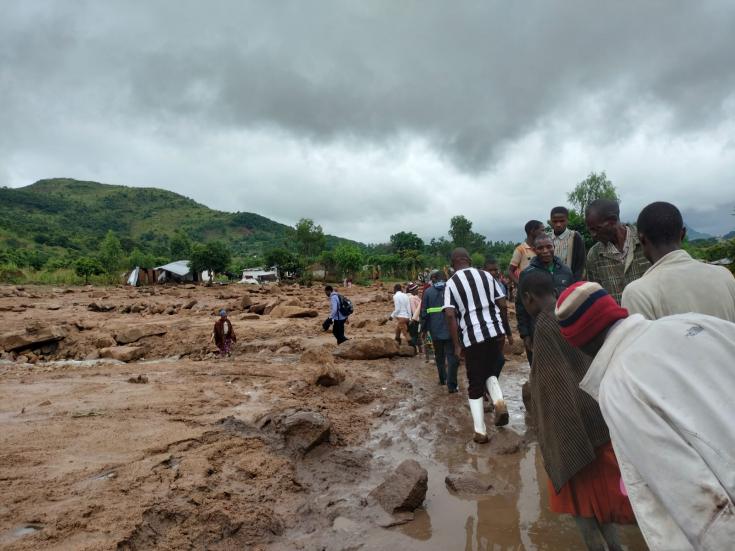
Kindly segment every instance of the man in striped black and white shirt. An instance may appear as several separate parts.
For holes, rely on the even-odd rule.
[[[498,283],[489,273],[471,267],[470,256],[464,248],[457,248],[452,253],[452,266],[455,272],[446,285],[443,306],[454,348],[465,359],[469,384],[468,388],[469,402],[474,424],[474,440],[478,443],[488,443],[487,431],[484,419],[483,397],[487,388],[495,408],[495,424],[499,427],[508,423],[509,417],[498,380],[505,337],[512,343],[512,336],[507,316],[507,301]]]

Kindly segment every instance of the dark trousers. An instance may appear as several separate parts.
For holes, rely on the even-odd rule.
[[[345,336],[345,320],[334,320],[333,322],[332,331],[337,341],[337,344],[340,344],[345,341],[348,340]]]
[[[440,383],[447,385],[448,389],[455,390],[458,388],[457,379],[457,375],[459,360],[454,351],[452,341],[448,339],[438,339],[432,338],[435,358]]]
[[[468,394],[470,399],[482,398],[485,393],[485,387],[486,381],[489,377],[494,376],[499,377],[503,364],[503,349],[505,338],[504,336],[499,336],[471,346],[465,349],[465,358],[468,381]]]

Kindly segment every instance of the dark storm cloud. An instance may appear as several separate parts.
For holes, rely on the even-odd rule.
[[[318,141],[355,137],[379,142],[407,131],[423,136],[464,169],[484,169],[506,144],[557,115],[567,115],[583,99],[594,96],[612,131],[636,125],[637,107],[654,103],[670,112],[672,129],[698,130],[723,117],[735,86],[735,8],[731,3],[653,2],[634,3],[546,2],[447,3],[443,2],[257,2],[206,3],[179,2],[49,3],[5,20],[5,56],[27,93],[59,86],[58,103],[75,105],[74,94],[89,100],[104,83],[102,105],[113,103],[139,117],[187,116],[208,126],[275,126]]]
[[[729,191],[724,176],[735,162],[731,129],[735,112],[735,3],[670,1],[617,3],[567,2],[199,2],[189,1],[53,2],[30,1],[6,4],[0,23],[0,176],[13,185],[30,183],[25,179],[58,175],[90,177],[134,185],[161,185],[221,208],[260,211],[291,222],[303,215],[322,218],[340,230],[350,221],[328,205],[335,188],[355,192],[373,231],[397,231],[392,198],[396,188],[416,193],[440,184],[448,190],[444,199],[426,200],[415,213],[439,212],[448,217],[462,209],[444,204],[473,192],[500,194],[515,218],[529,216],[529,200],[563,202],[566,190],[590,171],[605,168],[629,196],[640,202],[678,185],[673,197],[683,201],[686,182],[680,171],[669,178],[646,177],[646,188],[641,187],[642,172],[666,169],[666,157],[676,148],[685,167],[712,167],[708,200]],[[469,214],[495,215],[493,226],[509,234],[510,214],[495,212],[486,199],[464,207]],[[667,146],[703,139],[712,142],[690,149]],[[641,168],[649,149],[656,149],[657,162]],[[383,150],[373,163],[358,163],[360,156]],[[417,231],[431,233],[430,225],[417,217]],[[722,149],[714,157],[703,154],[713,143]],[[205,179],[216,193],[202,193],[201,180]],[[419,167],[428,163],[446,164],[431,171]],[[529,187],[520,194],[508,193],[515,186]],[[233,206],[235,196],[248,203]]]

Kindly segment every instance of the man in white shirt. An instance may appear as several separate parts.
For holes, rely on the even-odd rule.
[[[638,313],[649,319],[657,319],[669,315],[696,312],[735,322],[735,276],[724,267],[709,265],[694,259],[680,247],[686,232],[680,212],[674,205],[664,202],[655,202],[645,207],[639,215],[637,225],[639,238],[645,256],[653,264],[641,278],[628,284],[622,293],[622,304],[631,314]]]
[[[394,285],[394,310],[390,316],[391,319],[395,319],[397,323],[396,327],[395,338],[399,345],[401,344],[401,335],[405,336],[406,342],[410,343],[410,337],[408,327],[409,322],[413,314],[408,294],[404,293],[400,284]]]
[[[559,298],[556,309],[561,331],[566,340],[595,359],[579,386],[598,401],[609,430],[624,482],[640,527],[648,545],[653,551],[706,550],[717,551],[734,548],[735,531],[735,401],[731,395],[735,386],[735,324],[708,315],[688,313],[650,321],[637,314],[629,317],[596,282],[579,282],[569,287]]]

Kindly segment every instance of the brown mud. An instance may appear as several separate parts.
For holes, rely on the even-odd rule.
[[[373,360],[333,358],[334,339],[320,328],[326,313],[326,299],[319,288],[277,287],[265,290],[228,287],[84,288],[0,287],[0,347],[15,347],[0,356],[0,549],[247,549],[558,550],[583,548],[572,519],[548,512],[545,474],[532,431],[527,429],[520,389],[529,372],[518,345],[507,349],[508,360],[501,379],[511,415],[510,426],[494,431],[490,445],[474,445],[462,367],[459,394],[450,395],[437,383],[436,367],[422,358],[397,356]],[[428,489],[423,506],[412,513],[389,515],[368,497],[404,459],[416,459],[428,472]],[[384,322],[392,309],[389,293],[378,288],[347,290],[357,309],[346,328],[348,337],[362,339],[392,336],[392,324]],[[216,310],[227,307],[238,338],[232,359],[217,359],[209,339]],[[623,529],[623,542],[628,550],[646,549],[635,527]]]

